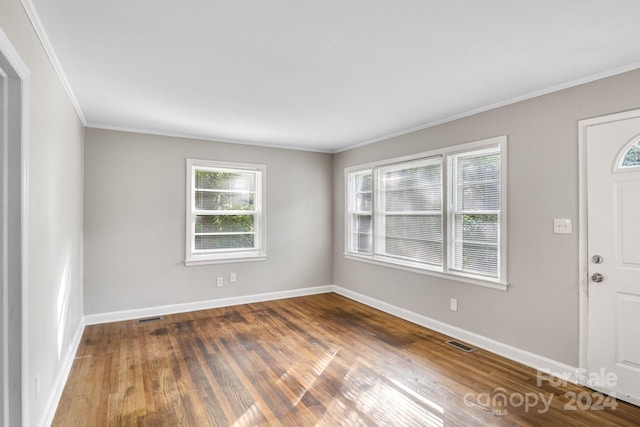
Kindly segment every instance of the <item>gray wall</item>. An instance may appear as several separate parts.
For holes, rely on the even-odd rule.
[[[578,365],[579,304],[577,215],[578,211],[578,120],[632,109],[640,108],[640,70],[627,73],[518,103],[338,154],[334,160],[334,284],[357,292],[548,358],[574,366]],[[507,293],[458,282],[345,259],[343,255],[344,227],[344,168],[350,166],[494,136],[508,134],[508,277],[511,285]],[[575,232],[571,235],[552,234],[553,217],[573,218]],[[449,298],[458,298],[459,312],[449,311]]]
[[[24,425],[39,425],[56,396],[56,387],[61,381],[67,362],[73,359],[73,339],[82,323],[82,225],[83,131],[82,126],[19,0],[0,0],[0,26],[7,35],[30,71],[30,94],[28,102],[28,212],[27,227],[29,235],[27,281],[23,290],[26,310],[25,334],[29,351],[23,358],[27,389],[28,419]],[[40,375],[40,396],[36,400],[34,387],[36,374]]]
[[[85,223],[84,306],[86,315],[208,300],[332,284],[332,156],[327,154],[259,147],[86,128],[85,169]],[[267,261],[260,261],[185,267],[186,158],[266,164]],[[237,273],[237,284],[228,284],[228,278],[231,272]],[[217,288],[215,282],[217,276],[225,277],[225,286]]]

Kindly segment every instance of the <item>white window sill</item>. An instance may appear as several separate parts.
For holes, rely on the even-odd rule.
[[[507,292],[509,284],[501,282],[496,280],[484,279],[462,273],[450,272],[445,273],[445,272],[430,270],[423,268],[412,267],[399,264],[381,261],[367,257],[358,256],[350,253],[345,253],[344,257],[349,260],[353,260],[390,268],[436,277],[484,287]]]
[[[193,258],[185,260],[185,266],[196,266],[200,265],[221,264],[235,263],[242,262],[265,261],[267,257],[262,255],[260,256],[254,256],[221,258],[210,259],[204,258]]]

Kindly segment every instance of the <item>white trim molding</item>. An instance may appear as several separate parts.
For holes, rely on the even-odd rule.
[[[29,18],[45,52],[51,63],[77,114],[82,124],[86,127],[87,123],[78,101],[67,78],[59,61],[42,23],[31,0],[21,0],[26,13]]]
[[[29,136],[29,110],[30,88],[30,71],[25,63],[5,33],[0,29],[0,50],[20,80],[20,139],[19,143],[20,169],[20,250],[21,325],[21,377],[22,425],[29,425],[30,408],[29,404],[30,390],[28,378],[28,356],[29,352],[28,337],[29,324],[28,307],[28,187],[28,158]]]

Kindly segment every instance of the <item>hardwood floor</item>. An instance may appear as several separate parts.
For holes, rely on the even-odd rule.
[[[617,407],[600,409],[599,394],[574,385],[557,385],[545,379],[539,385],[536,371],[483,350],[466,353],[445,343],[447,337],[334,294],[312,296],[166,316],[163,320],[139,324],[129,321],[87,327],[53,423],[54,426],[356,426],[390,425],[395,426],[529,426],[640,426],[640,408],[621,402],[611,402]]]

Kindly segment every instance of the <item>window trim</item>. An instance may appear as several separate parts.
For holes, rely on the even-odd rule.
[[[456,281],[506,291],[509,285],[507,274],[507,226],[508,222],[507,207],[507,135],[503,135],[399,157],[381,160],[344,168],[345,207],[344,234],[344,258],[353,260]],[[373,176],[375,168],[435,156],[442,156],[442,189],[443,219],[443,260],[442,267],[433,267],[411,263],[400,263],[395,260],[374,255],[373,248],[371,254],[360,254],[350,251],[350,216],[349,205],[350,201],[349,174],[370,170]],[[449,255],[450,251],[450,233],[449,218],[450,212],[449,201],[451,196],[450,183],[450,156],[470,152],[498,147],[500,154],[500,195],[499,248],[498,258],[499,268],[499,277],[495,278],[467,273],[450,269]],[[374,179],[373,186],[373,193],[375,198],[376,191]],[[375,207],[376,200],[372,200],[372,207]],[[375,234],[375,224],[372,224],[372,229]],[[375,217],[374,211],[371,217]]]
[[[265,206],[266,184],[266,165],[243,163],[227,162],[187,158],[186,163],[186,203],[185,207],[186,215],[185,266],[254,261],[266,260],[266,223]],[[232,171],[256,173],[255,215],[256,219],[254,223],[255,231],[255,247],[251,249],[231,249],[227,251],[222,251],[206,253],[196,253],[194,249],[195,232],[194,177],[197,168],[207,169],[205,168],[228,169]]]

